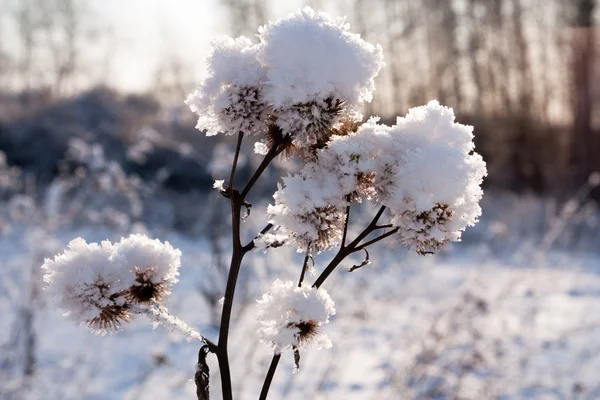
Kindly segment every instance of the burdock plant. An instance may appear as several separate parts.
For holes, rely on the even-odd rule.
[[[73,241],[66,252],[44,263],[46,286],[75,321],[87,324],[93,331],[103,333],[119,330],[136,314],[145,313],[160,322],[169,323],[202,341],[196,377],[198,399],[208,399],[208,370],[205,359],[212,353],[218,359],[223,399],[233,399],[228,349],[228,341],[235,290],[243,258],[251,251],[290,246],[305,254],[297,282],[276,280],[258,302],[258,337],[272,349],[273,357],[259,398],[265,399],[281,355],[290,351],[298,369],[302,352],[309,348],[331,347],[325,328],[335,311],[334,303],[322,284],[350,254],[365,251],[365,262],[350,269],[355,270],[371,262],[367,247],[386,238],[404,244],[420,254],[433,253],[449,241],[459,241],[463,229],[476,223],[480,214],[481,182],[486,173],[485,163],[474,150],[472,127],[455,123],[453,110],[433,101],[424,106],[413,108],[392,127],[380,123],[376,117],[363,121],[362,104],[372,99],[374,79],[384,65],[381,47],[369,44],[350,31],[345,19],[332,19],[327,14],[306,8],[286,18],[259,28],[257,44],[245,38],[215,40],[206,62],[209,74],[186,102],[199,117],[197,127],[208,135],[237,135],[235,154],[228,179],[216,180],[214,187],[231,203],[231,262],[225,291],[218,339],[213,342],[167,312],[163,305],[176,281],[180,252],[166,243],[135,235],[115,243],[88,244],[80,238]],[[301,161],[300,171],[283,178],[267,211],[267,225],[250,243],[241,243],[241,221],[251,190],[271,162],[278,157],[295,157]],[[236,168],[243,140],[255,141],[255,152],[263,156],[263,160],[245,185],[236,182]],[[352,207],[366,200],[380,207],[368,225],[355,238],[348,234]],[[311,258],[331,248],[338,251],[312,284],[304,280]]]

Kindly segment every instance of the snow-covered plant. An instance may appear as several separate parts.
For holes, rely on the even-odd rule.
[[[280,353],[284,350],[290,348],[295,349],[306,346],[323,347],[327,348],[331,347],[331,342],[321,329],[322,325],[328,323],[330,316],[335,314],[334,302],[323,288],[317,289],[305,284],[299,287],[291,281],[282,281],[277,279],[272,285],[269,291],[258,301],[259,309],[257,316],[261,326],[258,331],[261,341],[271,345],[276,353]]]
[[[485,163],[474,150],[472,127],[455,123],[453,110],[434,101],[411,109],[392,126],[382,125],[376,117],[363,122],[362,103],[371,100],[376,76],[384,65],[381,47],[369,44],[352,32],[344,19],[335,19],[307,7],[284,19],[259,28],[257,43],[243,37],[216,40],[206,60],[208,75],[186,102],[199,117],[197,127],[211,137],[218,134],[237,135],[237,143],[227,176],[215,176],[214,188],[231,203],[232,254],[223,302],[218,340],[214,343],[177,320],[174,324],[202,341],[195,378],[198,399],[208,399],[208,353],[215,353],[219,365],[222,395],[227,400],[233,399],[228,350],[228,343],[235,289],[244,256],[253,250],[267,251],[289,245],[305,255],[298,282],[276,280],[258,303],[257,336],[272,348],[273,357],[259,398],[265,399],[281,356],[290,349],[298,369],[301,350],[331,346],[324,327],[335,313],[334,302],[321,285],[350,254],[365,251],[365,262],[350,268],[351,272],[371,262],[367,247],[388,237],[421,254],[434,253],[447,242],[460,240],[463,229],[476,223],[480,214],[481,184],[486,172]],[[135,235],[116,243],[87,244],[81,239],[74,240],[67,251],[44,264],[48,289],[75,320],[103,333],[119,329],[136,313],[145,310],[159,319],[175,321],[162,305],[178,275],[179,253],[168,245]],[[283,178],[267,211],[269,222],[247,245],[241,241],[241,220],[250,208],[249,193],[265,170],[279,155],[300,160],[300,171]],[[242,141],[252,136],[256,153],[265,157],[243,187],[234,179],[242,158]],[[371,221],[354,239],[349,228],[351,207],[366,200],[380,207]],[[337,252],[311,285],[305,279],[310,260],[319,253],[336,248]]]
[[[164,304],[171,292],[172,285],[177,282],[181,253],[167,242],[163,243],[158,240],[153,240],[139,234],[120,239],[117,243],[106,242],[88,244],[80,237],[70,242],[67,250],[51,259],[46,259],[42,266],[47,292],[75,323],[87,325],[94,333],[104,334],[116,332],[129,322],[135,314],[147,314],[157,318],[166,314]]]

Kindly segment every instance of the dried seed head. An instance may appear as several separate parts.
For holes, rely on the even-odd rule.
[[[153,301],[162,302],[170,292],[170,291],[164,280],[154,282],[155,276],[155,269],[153,268],[140,269],[139,267],[135,267],[135,282],[127,291],[125,295],[128,302],[135,303],[147,304]]]
[[[345,215],[338,207],[332,206],[316,207],[313,212],[297,216],[298,220],[313,226],[317,236],[316,240],[308,237],[304,238],[299,238],[303,243],[304,248],[310,243],[317,252],[326,250],[335,244],[341,237],[345,219]]]
[[[287,325],[287,328],[295,330],[294,336],[296,337],[299,346],[303,346],[308,344],[320,333],[320,329],[321,325],[319,321],[313,320],[307,320],[309,321],[291,322]]]
[[[415,214],[404,213],[403,218],[406,222],[398,224],[401,228],[400,234],[402,239],[400,240],[421,255],[432,254],[439,250],[448,240],[438,233],[443,233],[447,230],[445,226],[453,216],[454,212],[446,205],[437,203],[435,207],[428,211]]]
[[[297,103],[287,108],[273,110],[277,117],[277,124],[285,134],[289,134],[292,138],[293,144],[297,147],[307,150],[314,146],[321,148],[325,146],[332,134],[332,128],[336,125],[344,111],[345,102],[337,98],[329,97],[323,100],[314,100],[309,102]]]
[[[107,333],[115,332],[119,330],[127,323],[131,321],[131,315],[130,311],[126,305],[110,305],[102,308],[97,316],[91,319],[86,321],[87,326],[94,332]]]
[[[222,122],[223,126],[227,126],[232,133],[243,132],[246,134],[251,135],[262,133],[267,130],[268,112],[268,106],[263,102],[260,88],[256,86],[238,86],[232,85],[227,89],[228,95],[228,106],[221,109],[219,113],[219,118]]]

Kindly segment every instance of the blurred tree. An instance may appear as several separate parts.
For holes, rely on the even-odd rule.
[[[592,94],[593,70],[595,58],[595,41],[593,28],[594,24],[593,17],[596,4],[595,0],[574,0],[568,5],[572,22],[572,56],[571,60],[572,70],[572,86],[573,128],[571,154],[572,165],[576,177],[575,182],[578,186],[586,179],[588,175],[596,169],[600,169],[600,164],[597,160],[597,153],[600,143],[597,137],[597,133],[592,132]]]

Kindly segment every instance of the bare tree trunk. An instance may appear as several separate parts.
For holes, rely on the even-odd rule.
[[[593,171],[593,157],[591,153],[597,151],[594,147],[591,123],[592,111],[592,102],[591,93],[595,42],[593,28],[593,15],[596,4],[594,0],[577,0],[573,5],[575,9],[572,49],[573,53],[572,58],[573,121],[572,164],[576,177],[577,185],[587,178],[588,174]]]

